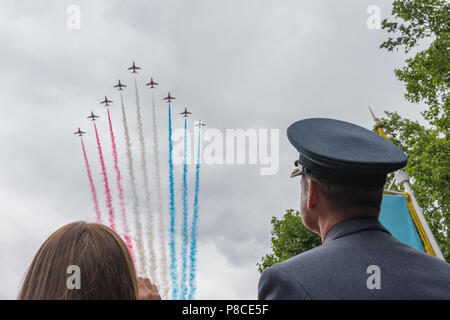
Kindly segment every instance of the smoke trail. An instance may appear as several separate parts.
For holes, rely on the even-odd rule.
[[[183,199],[182,197],[183,205],[183,213],[182,236],[182,248],[181,252],[182,264],[181,293],[181,299],[184,300],[187,295],[187,258],[188,236],[188,214],[187,191],[187,118],[185,118],[184,129],[184,146],[183,169],[183,187],[182,191]]]
[[[133,199],[133,208],[134,218],[136,226],[136,238],[137,254],[139,262],[139,266],[140,270],[145,269],[145,252],[143,243],[142,230],[142,225],[140,220],[141,216],[138,207],[139,199],[138,197],[136,179],[135,180],[133,161],[132,154],[131,143],[128,126],[124,103],[123,99],[123,95],[121,93],[121,98],[122,114],[126,145],[126,151],[128,166],[128,170],[130,181]]]
[[[108,181],[103,155],[100,141],[97,128],[95,123],[94,121],[94,125],[97,143],[99,155],[102,171],[103,179],[105,188],[106,198],[106,202],[108,209],[110,226],[112,230],[116,231],[116,229],[114,219],[115,219],[114,215],[114,211],[112,203],[112,199]]]
[[[175,300],[177,299],[178,290],[177,275],[176,250],[175,249],[175,213],[174,190],[174,186],[173,163],[172,154],[173,150],[172,137],[171,109],[170,104],[169,102],[168,115],[168,124],[169,156],[169,187],[170,193],[170,240],[170,272],[172,283],[172,299]]]
[[[102,223],[101,214],[99,207],[97,195],[89,164],[85,148],[83,140],[83,138],[81,138],[81,143],[85,162],[86,166],[87,173],[90,185],[92,196],[94,202],[94,206],[96,214],[96,219],[97,223]]]
[[[121,207],[122,220],[124,231],[124,236],[126,244],[134,260],[133,248],[131,240],[129,234],[129,230],[126,215],[125,205],[122,185],[121,182],[121,174],[120,169],[118,164],[118,160],[117,149],[113,130],[111,118],[109,108],[107,108],[108,119],[112,146],[112,150],[114,162],[114,166],[116,173],[116,182],[118,190],[120,207]]]
[[[144,138],[141,111],[137,86],[137,81],[135,77],[136,104],[137,110],[137,119],[139,139],[140,143],[141,159],[141,166],[143,177],[145,197],[145,202],[148,213],[148,222],[147,231],[149,242],[149,265],[150,277],[153,282],[156,275],[156,259],[154,247],[154,235],[153,230],[154,226],[153,215],[150,204],[150,194],[148,178],[148,174],[146,158],[146,151],[145,140]]]
[[[189,285],[190,289],[188,298],[190,301],[194,297],[196,290],[196,285],[195,281],[196,273],[196,264],[197,242],[197,234],[198,212],[198,202],[199,188],[200,156],[200,130],[199,128],[198,136],[197,155],[197,159],[195,179],[195,191],[194,202],[193,217],[191,229],[191,234],[190,257],[190,272]]]
[[[167,240],[166,237],[165,223],[162,206],[162,194],[161,179],[159,161],[158,139],[156,117],[156,113],[155,100],[153,90],[152,93],[152,113],[153,135],[153,149],[155,165],[155,171],[157,198],[157,203],[159,222],[160,255],[159,268],[160,266],[161,287],[161,291],[163,298],[167,298],[169,294],[169,282],[167,266],[168,265],[166,247]]]

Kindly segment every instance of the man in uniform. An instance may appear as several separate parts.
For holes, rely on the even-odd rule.
[[[393,237],[378,220],[384,185],[388,173],[404,167],[408,160],[404,152],[387,140],[367,129],[339,120],[314,118],[302,120],[291,125],[287,131],[288,138],[301,155],[295,163],[297,167],[291,176],[301,176],[301,210],[302,220],[306,227],[322,237],[322,245],[266,269],[260,277],[258,292],[259,299],[450,299],[450,265],[444,261],[404,244]]]

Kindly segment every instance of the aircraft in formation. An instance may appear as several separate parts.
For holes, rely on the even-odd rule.
[[[112,87],[117,88],[118,88],[119,91],[124,90],[121,88],[128,87],[125,85],[120,83],[122,82],[119,80],[118,79],[118,84]]]
[[[127,87],[124,83],[123,85],[119,79],[116,85],[112,86],[120,91]],[[154,87],[160,84],[156,82],[151,77],[150,81],[145,85],[151,88],[156,88]],[[137,66],[133,60],[132,66],[127,69],[132,71],[133,74],[138,72],[135,70],[140,70],[141,68]],[[99,103],[108,106],[114,101],[108,99],[105,95],[105,99]],[[169,92],[167,97],[164,98],[165,101],[170,103],[177,98],[171,96]],[[192,114],[186,109],[179,114],[186,118]],[[93,121],[96,121],[96,118],[100,118],[91,111],[91,114],[87,118]],[[79,130],[74,133],[81,137],[86,133],[79,128],[77,129]],[[200,120],[195,126],[200,128],[206,125]]]
[[[171,93],[169,92],[167,97],[163,99],[165,100],[169,103],[173,102],[171,101],[176,99],[174,98],[176,97],[173,97],[169,94]]]
[[[195,126],[199,128],[199,129],[206,125],[206,124],[201,121],[203,120],[199,120],[199,121]]]
[[[150,88],[155,88],[156,85],[159,85],[159,83],[154,82],[152,77],[150,82],[146,84],[146,86],[150,86]]]
[[[192,113],[186,110],[188,109],[186,107],[184,111],[179,114],[182,115],[186,118]]]
[[[105,99],[99,103],[106,105],[104,106],[110,106],[108,105],[114,101],[112,101],[107,99],[106,95],[105,98]]]
[[[86,118],[93,120],[91,121],[96,121],[96,118],[100,117],[96,115],[91,111],[91,115]]]
[[[82,137],[86,132],[80,130],[82,129],[78,128],[78,132],[77,130],[74,134],[79,135],[77,136]]]
[[[133,60],[132,66],[127,69],[129,70],[133,70],[132,73],[137,73],[136,70],[140,70],[141,68],[136,66],[134,61]]]

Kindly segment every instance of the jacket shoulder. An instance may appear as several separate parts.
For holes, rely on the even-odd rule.
[[[276,264],[265,270],[260,277],[258,288],[258,298],[262,300],[275,300],[279,299],[290,300],[307,300],[312,299],[299,277],[299,273],[294,271],[302,269],[302,265],[309,265],[315,260],[313,257],[321,256],[323,250],[322,245],[302,253],[298,255]]]
[[[273,266],[265,270],[260,277],[258,288],[258,300],[309,300],[311,299],[305,289],[298,283],[292,279],[280,263]]]

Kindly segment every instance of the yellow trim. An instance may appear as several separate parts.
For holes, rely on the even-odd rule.
[[[416,211],[412,203],[409,193],[403,192],[405,196],[408,208],[411,216],[424,246],[425,251],[429,254],[436,256],[436,255],[431,245],[427,236],[419,219]],[[375,126],[374,127],[377,131],[379,135],[388,140],[386,135],[381,125],[369,107],[371,113],[375,122]]]
[[[425,251],[429,254],[436,256],[436,255],[432,247],[420,221],[411,200],[409,193],[405,192],[404,193],[409,211],[421,239],[424,246]]]
[[[386,135],[382,127],[380,126],[382,125],[377,124],[376,128],[378,132],[379,135],[386,139],[387,139]]]
[[[378,120],[375,116],[370,107],[369,105],[369,110],[374,120],[375,124],[374,128],[376,129],[379,135],[386,139],[387,139],[386,135],[381,125],[378,121]]]

